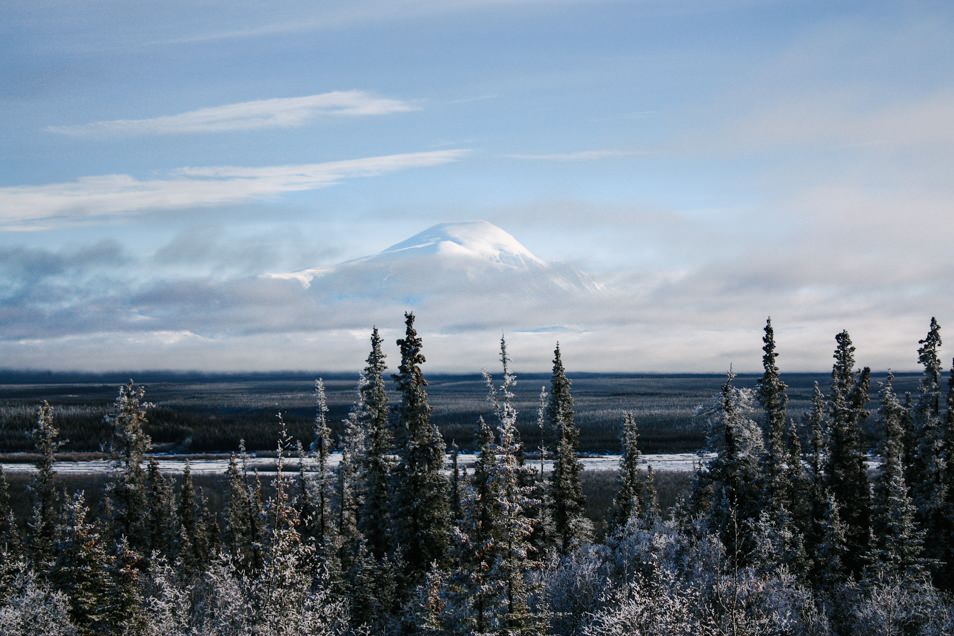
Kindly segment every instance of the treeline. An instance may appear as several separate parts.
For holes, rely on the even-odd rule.
[[[934,320],[917,353],[924,372],[916,395],[897,396],[890,376],[882,383],[876,416],[868,403],[871,370],[855,368],[854,348],[846,331],[837,335],[830,387],[815,387],[813,407],[805,418],[790,418],[770,320],[763,337],[763,373],[755,390],[735,387],[731,371],[715,403],[706,412],[712,458],[697,472],[691,492],[665,515],[658,506],[652,470],[641,469],[636,417],[624,416],[617,489],[605,529],[595,529],[585,514],[572,388],[557,345],[550,384],[540,394],[536,426],[556,443],[536,450],[554,463],[549,474],[527,456],[516,426],[513,372],[501,338],[499,379],[487,373],[488,415],[475,422],[481,449],[470,473],[462,470],[430,417],[422,342],[408,313],[396,375],[399,403],[391,405],[385,386],[387,366],[377,329],[348,416],[334,441],[322,381],[315,382],[316,410],[309,447],[294,443],[279,414],[276,474],[268,479],[248,469],[243,444],[229,462],[225,510],[213,513],[187,468],[179,485],[159,471],[146,430],[150,408],[141,385],[123,385],[110,416],[114,462],[101,508],[92,514],[82,493],[60,493],[55,482],[55,456],[60,444],[52,407],[40,405],[32,432],[38,464],[31,488],[32,514],[23,521],[13,515],[5,482],[0,473],[0,633],[9,634],[659,634],[945,634],[954,632],[954,429],[954,374],[943,391],[939,327]],[[877,467],[872,470],[861,432],[869,418],[885,429]],[[332,447],[341,450],[341,463],[331,466]]]

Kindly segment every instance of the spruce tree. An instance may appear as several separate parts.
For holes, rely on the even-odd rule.
[[[475,633],[485,633],[490,632],[497,591],[487,576],[495,560],[494,532],[497,525],[498,511],[495,490],[494,473],[497,460],[496,454],[495,435],[493,430],[481,416],[478,423],[479,450],[472,477],[473,497],[470,507],[468,529],[469,546],[463,566],[468,574],[468,586],[471,591],[470,599],[473,608],[472,617],[473,623],[472,628]]]
[[[652,465],[648,465],[644,482],[641,494],[640,507],[642,521],[645,527],[652,528],[655,523],[660,517],[660,510],[658,497],[658,493],[655,482],[655,473]]]
[[[145,388],[130,381],[121,387],[112,412],[108,417],[113,429],[112,452],[114,467],[108,491],[110,509],[113,515],[113,529],[117,537],[126,536],[131,547],[141,553],[148,549],[150,532],[146,525],[147,519],[147,490],[144,463],[145,455],[151,448],[151,441],[144,429],[147,419],[147,410],[150,405],[145,402]]]
[[[761,491],[759,481],[764,448],[760,426],[751,418],[752,400],[750,391],[734,387],[735,373],[730,369],[720,395],[718,407],[712,415],[710,426],[708,449],[716,455],[710,460],[695,489],[701,504],[708,500],[709,528],[720,536],[730,554],[745,555],[750,547],[748,534],[738,534],[737,528],[747,528],[758,519],[760,512]]]
[[[313,445],[318,467],[315,520],[313,524],[306,519],[302,519],[307,528],[312,525],[319,549],[323,550],[326,544],[333,543],[332,534],[332,522],[333,518],[332,501],[332,475],[328,463],[332,445],[332,432],[327,421],[328,409],[324,383],[320,378],[315,382],[316,410]],[[307,487],[303,472],[300,478],[304,494]]]
[[[1,466],[0,468],[0,562],[7,564],[15,562],[21,557],[22,545],[20,534],[10,500],[9,485]]]
[[[816,586],[821,590],[830,592],[836,585],[842,582],[847,578],[846,559],[848,557],[847,532],[846,528],[840,517],[838,504],[835,498],[831,493],[826,491],[825,502],[819,521],[820,535],[813,561],[813,576]]]
[[[833,366],[831,396],[829,403],[830,423],[828,465],[826,469],[827,484],[838,505],[839,517],[845,528],[847,551],[845,562],[850,572],[858,574],[862,569],[870,535],[870,486],[867,474],[866,455],[862,444],[861,423],[869,415],[865,408],[867,402],[870,382],[870,370],[866,367],[859,373],[854,370],[854,347],[847,331],[843,331],[836,336],[835,362]]]
[[[939,582],[943,588],[949,590],[954,588],[954,361],[949,374],[944,425],[944,439],[945,467],[944,476],[945,482],[943,491],[945,499],[944,509],[947,532],[946,551],[943,557],[945,566]]]
[[[59,531],[55,549],[56,559],[52,576],[56,588],[65,594],[70,606],[70,617],[83,636],[93,636],[110,632],[111,583],[108,575],[111,565],[111,560],[99,531],[87,518],[88,512],[83,492],[76,494],[66,506],[64,523]]]
[[[382,350],[382,340],[376,327],[371,332],[371,349],[367,358],[359,390],[363,409],[358,415],[365,431],[366,455],[358,460],[363,463],[364,482],[363,487],[363,504],[359,520],[359,528],[367,541],[370,552],[376,559],[381,559],[390,552],[393,547],[391,540],[391,498],[390,483],[393,464],[390,455],[393,444],[390,426],[388,398],[385,385],[386,357]]]
[[[809,472],[810,484],[809,499],[810,525],[806,533],[806,547],[810,555],[814,555],[817,547],[822,539],[822,529],[821,524],[828,497],[827,485],[824,471],[827,460],[826,453],[827,446],[826,435],[826,408],[825,399],[819,384],[815,382],[813,388],[813,395],[810,410],[807,417],[809,429],[811,433],[811,453],[809,457]]]
[[[619,486],[613,504],[611,522],[612,527],[618,528],[626,526],[631,520],[638,517],[641,513],[644,496],[644,485],[638,469],[640,454],[638,446],[638,431],[635,415],[631,412],[626,412],[624,416],[622,439],[622,455],[620,459],[617,479]]]
[[[459,449],[456,442],[452,442],[451,449],[451,468],[450,491],[450,510],[452,521],[456,524],[460,519],[462,515],[462,511],[461,490],[462,486],[461,473],[459,463]]]
[[[566,375],[558,343],[555,348],[547,414],[549,423],[557,433],[557,445],[551,478],[553,506],[552,514],[560,551],[565,554],[586,541],[590,534],[590,527],[584,515],[585,503],[582,490],[581,475],[583,467],[577,456],[579,441],[579,430],[575,423],[570,381]]]
[[[941,344],[940,328],[935,318],[931,318],[929,333],[919,342],[918,359],[923,369],[914,415],[914,434],[916,442],[912,450],[912,460],[909,484],[919,523],[926,533],[928,556],[939,561],[944,558],[946,538],[946,525],[944,517],[944,443],[941,419],[941,378],[942,366],[938,354]]]
[[[192,476],[188,459],[184,467],[179,502],[180,547],[179,556],[189,574],[195,574],[201,571],[206,565],[209,555],[209,544],[207,530],[202,512],[202,501],[196,490]]]
[[[359,528],[359,513],[361,509],[361,498],[362,466],[366,450],[366,437],[361,421],[362,414],[365,410],[363,392],[366,380],[363,374],[359,377],[356,399],[344,423],[340,442],[341,456],[337,476],[337,533],[340,543],[339,559],[345,572],[355,568],[363,573],[364,566],[361,562],[367,549],[367,545]]]
[[[228,492],[226,518],[227,523],[226,540],[230,553],[240,566],[251,564],[253,549],[253,540],[249,515],[250,503],[250,492],[245,478],[240,471],[236,455],[232,453],[227,470]]]
[[[532,499],[533,487],[528,485],[524,475],[531,470],[520,462],[521,444],[516,424],[517,412],[513,405],[513,389],[517,378],[510,373],[505,340],[501,338],[501,360],[503,368],[502,384],[498,392],[489,373],[484,371],[498,423],[495,459],[491,474],[491,494],[495,499],[492,523],[492,553],[494,558],[488,576],[491,589],[499,589],[497,629],[506,634],[531,634],[540,632],[540,618],[533,610],[530,603],[532,588],[529,574],[540,565],[530,543],[534,523],[528,513],[534,504]]]
[[[923,558],[923,533],[917,526],[915,518],[916,509],[909,495],[904,475],[903,448],[902,407],[894,392],[893,385],[894,376],[890,373],[883,385],[881,393],[881,419],[885,428],[885,437],[881,452],[881,468],[874,490],[872,510],[872,539],[870,567],[877,575],[901,578],[910,576],[919,577],[925,574]]]
[[[766,414],[765,497],[766,505],[773,514],[781,510],[791,511],[793,499],[792,484],[790,480],[789,463],[792,457],[786,440],[787,432],[787,401],[786,386],[779,374],[775,341],[771,318],[768,318],[764,329],[762,362],[764,371],[757,384],[757,396]]]
[[[176,499],[171,480],[160,472],[158,461],[152,456],[148,462],[147,474],[148,506],[148,521],[150,534],[149,553],[155,551],[167,559],[172,559],[175,555],[180,533],[176,503]]]
[[[413,586],[420,582],[433,561],[441,565],[447,552],[450,531],[450,521],[447,478],[443,474],[445,444],[438,429],[430,420],[431,407],[428,403],[425,380],[421,368],[426,359],[421,351],[423,343],[414,328],[414,313],[405,313],[406,336],[396,342],[401,352],[401,364],[394,378],[401,396],[400,425],[405,441],[396,473],[398,541],[406,562],[406,581]]]
[[[52,563],[52,549],[55,536],[56,522],[57,497],[55,483],[55,452],[60,448],[59,433],[54,423],[53,408],[45,400],[38,409],[33,434],[34,448],[38,455],[35,472],[31,486],[33,509],[30,525],[30,550],[34,565],[40,572],[47,572]]]

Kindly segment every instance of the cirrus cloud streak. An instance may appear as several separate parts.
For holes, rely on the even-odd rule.
[[[45,131],[75,137],[90,138],[212,133],[246,130],[299,127],[320,118],[380,116],[417,110],[417,106],[411,102],[378,96],[363,90],[336,91],[297,97],[254,100],[198,109],[176,114],[142,119],[119,119],[72,125],[48,126]]]
[[[240,203],[291,192],[315,190],[334,185],[347,179],[377,176],[406,169],[438,166],[460,160],[468,151],[464,149],[447,150],[385,155],[321,163],[256,167],[225,166],[180,168],[163,179],[138,179],[130,175],[118,174],[79,178],[74,181],[33,186],[17,186],[0,188],[0,229],[23,229],[35,224],[47,227],[59,220],[145,212],[153,210],[172,210]]]

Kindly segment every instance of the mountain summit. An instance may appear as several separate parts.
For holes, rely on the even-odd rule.
[[[497,226],[486,221],[464,222],[438,224],[384,250],[379,256],[381,258],[423,255],[466,259],[481,260],[503,266],[520,268],[531,267],[546,267],[546,264],[509,233]]]
[[[549,297],[559,293],[597,291],[599,286],[583,274],[566,265],[547,263],[535,255],[512,235],[494,224],[484,221],[437,224],[376,254],[344,262],[336,266],[311,268],[289,273],[269,274],[271,278],[297,281],[315,293],[332,295],[335,299],[363,297],[389,298],[412,304],[440,292],[475,294],[500,294],[508,292],[545,294]]]

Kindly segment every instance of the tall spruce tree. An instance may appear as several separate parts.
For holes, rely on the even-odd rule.
[[[585,502],[582,489],[581,475],[583,466],[577,455],[579,444],[579,430],[575,422],[571,383],[566,374],[559,345],[557,343],[554,354],[547,418],[551,426],[557,432],[557,444],[551,478],[553,507],[552,515],[560,551],[567,553],[587,540],[590,534],[590,525],[584,515]]]
[[[752,418],[752,392],[734,386],[735,373],[730,369],[720,394],[718,406],[711,415],[708,450],[716,455],[709,461],[694,489],[699,500],[709,499],[709,529],[720,536],[730,554],[746,555],[751,547],[748,534],[736,531],[750,527],[759,517],[761,496],[760,476],[764,447],[762,432],[758,424]]]
[[[881,452],[881,469],[875,485],[872,509],[872,541],[870,561],[870,568],[877,575],[899,578],[924,576],[925,572],[922,556],[924,534],[917,526],[915,518],[916,510],[909,494],[904,475],[903,448],[902,407],[893,389],[894,375],[890,374],[881,387],[881,419],[885,428],[885,437]]]
[[[29,526],[30,534],[30,550],[35,569],[46,573],[52,565],[52,551],[56,528],[57,516],[57,496],[55,482],[55,453],[60,448],[59,433],[54,422],[53,407],[45,400],[38,409],[33,434],[34,448],[38,456],[35,473],[31,485],[31,493],[33,501],[33,510]]]
[[[364,410],[359,415],[364,431],[367,451],[361,460],[364,478],[363,489],[363,504],[358,526],[367,541],[369,552],[377,559],[382,559],[392,550],[391,533],[391,474],[394,466],[391,457],[393,441],[389,418],[389,406],[385,383],[386,357],[382,350],[382,340],[375,326],[370,337],[371,347],[363,373],[363,381],[359,389]]]
[[[112,452],[114,467],[108,491],[110,509],[114,515],[113,528],[117,535],[127,537],[130,547],[142,553],[149,548],[149,532],[147,525],[147,488],[144,462],[146,453],[151,449],[151,440],[144,430],[147,420],[147,410],[150,406],[145,400],[145,387],[135,384],[131,379],[126,385],[121,386],[111,414],[107,417],[112,426]]]
[[[490,479],[491,491],[494,502],[491,537],[493,559],[488,575],[491,589],[498,589],[496,628],[501,633],[513,635],[532,634],[541,632],[540,617],[531,607],[530,598],[533,591],[529,574],[540,565],[530,543],[534,522],[528,513],[534,505],[532,480],[524,478],[532,470],[520,461],[522,446],[516,425],[517,412],[513,404],[516,377],[510,372],[505,340],[501,337],[500,357],[503,369],[502,383],[498,392],[489,373],[484,372],[492,403],[498,422],[495,455]]]
[[[367,548],[364,538],[359,528],[359,513],[361,509],[361,479],[366,450],[366,436],[361,421],[365,408],[363,389],[366,383],[366,376],[362,373],[359,378],[355,401],[344,422],[340,442],[341,456],[337,476],[337,510],[338,514],[337,533],[340,544],[339,559],[345,571],[349,571],[356,567],[361,568],[360,558]]]
[[[947,525],[944,516],[944,442],[941,418],[941,379],[942,367],[939,354],[941,344],[940,327],[936,319],[932,317],[928,334],[919,343],[918,362],[924,367],[913,417],[915,444],[912,450],[912,460],[909,485],[920,525],[926,532],[926,545],[929,557],[940,562],[944,558]]]
[[[401,396],[400,415],[400,426],[405,442],[396,472],[397,539],[406,563],[406,580],[412,587],[422,580],[431,563],[443,564],[450,535],[450,521],[447,478],[443,473],[445,446],[440,431],[430,419],[431,408],[428,402],[425,379],[421,367],[425,360],[422,350],[422,342],[414,326],[414,313],[405,313],[406,336],[396,342],[401,352],[401,364],[394,378]]]
[[[171,480],[160,472],[158,461],[152,456],[148,461],[147,474],[147,511],[149,530],[149,553],[157,552],[162,556],[170,560],[174,558],[180,534],[175,494]]]
[[[202,571],[208,561],[209,555],[209,539],[203,513],[201,497],[197,492],[192,476],[190,464],[187,459],[184,467],[179,500],[179,511],[180,543],[179,556],[188,574],[196,574]]]
[[[96,526],[88,520],[88,509],[82,492],[75,494],[66,506],[64,522],[59,531],[55,549],[56,559],[52,575],[52,579],[56,588],[65,594],[68,600],[70,617],[83,636],[91,636],[109,633],[111,583],[108,574],[112,562],[105,546],[105,542]]]
[[[822,538],[822,531],[821,524],[828,497],[827,485],[824,471],[827,460],[826,453],[827,446],[826,433],[826,406],[824,396],[817,380],[813,387],[813,393],[810,410],[807,416],[808,425],[811,435],[811,452],[809,458],[809,473],[810,483],[809,500],[810,524],[806,533],[806,547],[810,556],[814,557],[816,549]]]
[[[845,562],[850,572],[859,574],[863,566],[870,535],[870,486],[867,474],[866,456],[862,443],[861,423],[869,416],[866,410],[870,381],[870,369],[866,367],[859,374],[854,368],[854,347],[847,331],[842,331],[836,337],[831,393],[829,404],[830,422],[828,464],[826,470],[827,484],[838,505],[839,518],[844,525],[847,550]]]
[[[640,453],[638,446],[638,431],[635,415],[631,412],[625,412],[624,417],[622,439],[622,455],[620,459],[617,479],[619,486],[613,504],[611,521],[613,527],[619,528],[624,526],[640,514],[644,496],[644,484],[638,468]]]
[[[787,442],[787,387],[781,379],[776,361],[778,356],[770,317],[764,327],[762,360],[764,373],[757,383],[757,396],[766,414],[765,495],[765,503],[773,515],[782,510],[791,512],[793,496],[789,465],[791,458]]]
[[[954,589],[954,361],[949,373],[944,424],[944,476],[945,482],[943,491],[945,500],[944,509],[947,530],[946,551],[943,557],[944,561],[944,569],[939,581],[943,588],[949,590]]]
[[[333,517],[332,502],[332,476],[329,464],[329,458],[332,446],[332,433],[327,420],[328,408],[324,382],[320,377],[315,383],[316,411],[313,435],[313,446],[317,461],[318,468],[315,511],[315,519],[301,519],[307,528],[311,528],[320,551],[332,540]],[[301,479],[302,488],[307,489],[307,483],[302,472]]]

